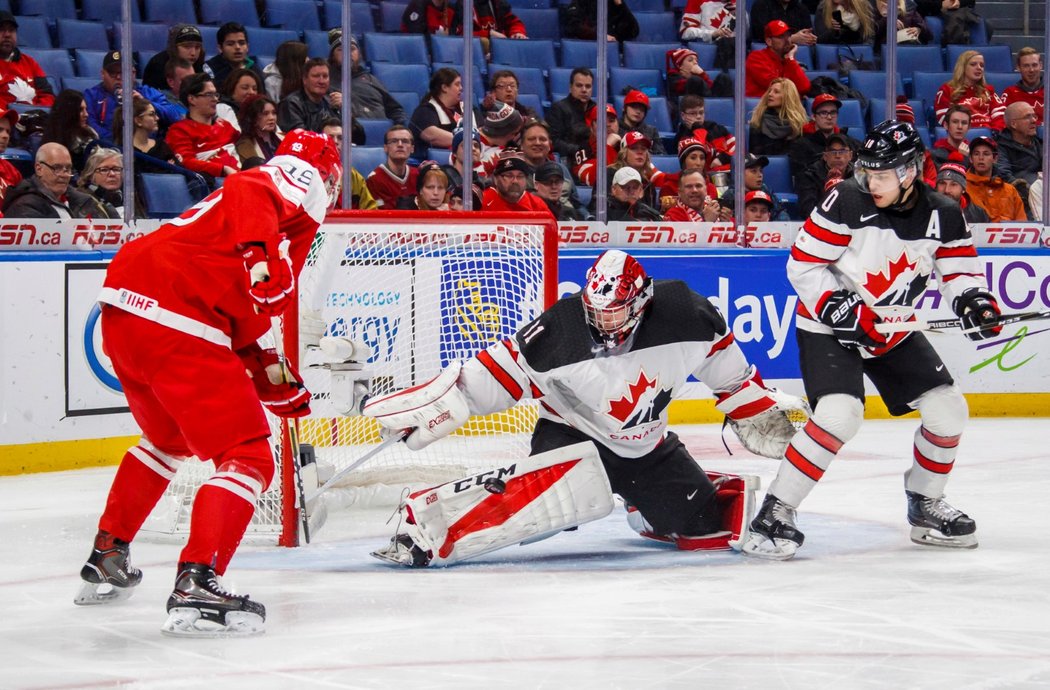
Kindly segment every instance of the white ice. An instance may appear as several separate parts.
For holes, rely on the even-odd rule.
[[[978,520],[979,549],[943,550],[910,544],[901,475],[909,465],[915,420],[867,421],[799,511],[806,542],[793,562],[755,561],[734,553],[684,553],[639,540],[620,513],[541,543],[499,551],[472,564],[418,571],[390,568],[367,555],[389,537],[385,512],[360,510],[338,516],[304,549],[243,545],[225,581],[267,605],[266,634],[249,640],[176,640],[159,634],[179,546],[137,539],[131,552],[145,579],[131,600],[110,606],[77,608],[71,603],[113,472],[112,468],[0,478],[0,688],[449,688],[1050,688],[1050,550],[1047,535],[1047,422],[1041,419],[971,420],[949,487],[947,499]],[[727,457],[715,426],[679,428],[692,452],[710,469],[757,473],[767,485],[778,465],[751,457],[732,442],[735,455]]]

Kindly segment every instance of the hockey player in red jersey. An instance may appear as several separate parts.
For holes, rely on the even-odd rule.
[[[94,604],[127,597],[143,576],[129,561],[129,544],[187,456],[213,460],[216,471],[197,492],[193,506],[189,539],[181,554],[174,590],[167,604],[169,618],[162,630],[172,634],[249,634],[262,631],[266,611],[259,602],[225,592],[215,578],[224,573],[252,516],[257,498],[273,480],[274,463],[268,438],[271,432],[262,406],[279,416],[296,417],[308,414],[310,397],[297,373],[272,350],[263,349],[256,340],[270,329],[270,317],[282,313],[295,296],[295,282],[320,223],[338,195],[342,173],[336,145],[325,135],[297,129],[287,135],[268,164],[229,177],[223,187],[153,233],[125,245],[111,261],[101,294],[103,342],[143,436],[124,456],[110,491],[92,552],[81,573],[84,583],[75,603]]]
[[[779,560],[791,558],[805,539],[795,523],[796,510],[823,475],[843,445],[856,434],[863,418],[865,374],[895,416],[918,410],[922,421],[914,436],[913,461],[904,478],[912,541],[921,545],[970,548],[977,546],[975,521],[946,502],[943,495],[968,413],[965,399],[927,339],[919,332],[887,333],[877,325],[915,320],[914,310],[934,273],[942,295],[967,326],[979,328],[967,335],[976,341],[1000,333],[998,302],[988,290],[974,245],[958,204],[931,189],[921,180],[925,149],[912,124],[888,120],[871,129],[859,153],[854,177],[835,186],[808,218],[793,245],[786,271],[799,296],[796,324],[802,376],[813,413],[806,426],[795,435],[754,521],[744,553]]]
[[[668,407],[692,374],[715,392],[718,406],[751,450],[779,458],[794,430],[785,409],[803,407],[801,401],[767,389],[754,366],[749,365],[721,314],[710,302],[679,281],[652,281],[635,258],[619,250],[604,251],[587,273],[584,290],[559,301],[511,338],[493,345],[461,365],[457,362],[428,384],[368,400],[363,411],[389,429],[412,429],[405,443],[416,450],[456,430],[469,416],[509,409],[524,397],[538,400],[541,409],[531,440],[531,455],[508,466],[411,494],[401,508],[402,523],[390,544],[374,555],[395,563],[413,566],[452,564],[515,543],[530,541],[606,516],[613,508],[613,492],[625,499],[630,524],[644,536],[690,550],[736,548],[745,536],[754,487],[745,477],[704,472],[668,425]]]

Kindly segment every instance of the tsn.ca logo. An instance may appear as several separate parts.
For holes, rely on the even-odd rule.
[[[985,229],[987,243],[997,245],[1033,245],[1038,246],[1040,243],[1040,230],[1035,227],[1012,227],[990,226]]]

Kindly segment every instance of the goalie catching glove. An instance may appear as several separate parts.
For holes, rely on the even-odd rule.
[[[362,409],[362,415],[374,418],[385,428],[397,431],[412,430],[404,442],[412,450],[419,450],[458,429],[469,417],[469,410],[466,398],[456,385],[462,365],[458,361],[450,364],[435,378],[424,384],[385,395],[369,398]]]
[[[1003,326],[997,325],[1001,314],[998,304],[994,297],[988,292],[974,288],[966,289],[953,303],[953,310],[961,319],[965,329],[977,328],[978,330],[966,333],[967,337],[975,341],[991,338],[1000,335]]]
[[[805,400],[765,386],[757,370],[752,365],[750,377],[733,393],[719,395],[716,408],[726,415],[726,422],[734,431],[746,449],[758,455],[778,459],[782,458],[792,437],[812,413]]]
[[[273,414],[286,418],[301,417],[309,414],[311,395],[304,385],[299,373],[282,357],[274,349],[263,349],[257,343],[236,351],[245,365],[255,387],[261,403]]]
[[[285,311],[294,294],[295,283],[293,267],[288,252],[290,241],[282,233],[277,244],[250,243],[241,248],[245,269],[249,276],[249,285],[248,292],[258,313],[270,316],[279,315]]]

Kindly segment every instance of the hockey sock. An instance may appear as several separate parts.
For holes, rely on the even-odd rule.
[[[905,473],[905,489],[934,499],[942,495],[955,460],[961,436],[968,414],[968,410],[965,399],[955,386],[941,386],[926,393],[917,400],[915,405],[921,413],[922,425],[915,431],[912,467]]]
[[[179,561],[212,566],[218,574],[223,575],[254,513],[256,497],[261,490],[257,481],[246,475],[220,471],[215,474],[199,489],[192,508],[189,540],[180,555]]]
[[[122,459],[109,493],[105,509],[99,523],[99,529],[127,542],[132,541],[143,523],[158,501],[174,476],[180,459],[163,453],[147,443],[141,443],[127,451]]]

